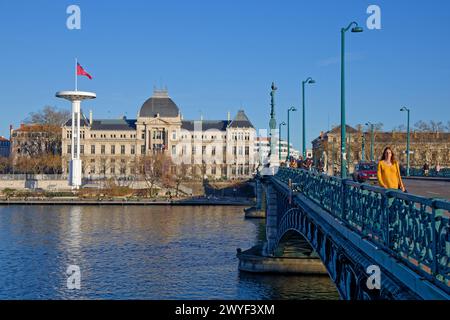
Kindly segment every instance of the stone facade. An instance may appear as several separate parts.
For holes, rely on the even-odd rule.
[[[20,156],[33,157],[51,154],[52,155],[61,155],[61,130],[60,126],[39,124],[21,124],[18,129],[11,129],[11,156],[15,159]]]
[[[450,133],[438,132],[422,132],[412,131],[410,134],[410,166],[420,168],[427,162],[432,169],[438,164],[442,167],[450,167]],[[313,156],[316,163],[325,160],[328,164],[328,173],[332,174],[340,169],[340,125],[327,132],[323,133],[317,138],[312,141],[313,149]],[[369,161],[371,154],[371,133],[360,130],[347,126],[347,148],[349,167],[349,172],[353,172],[355,165],[362,160]],[[401,166],[406,166],[406,148],[407,134],[404,132],[378,132],[374,131],[374,162],[379,160],[385,147],[390,146],[399,162]],[[364,158],[363,160],[362,147],[364,139]]]
[[[189,175],[208,177],[214,179],[220,178],[237,179],[250,177],[255,172],[257,157],[253,151],[256,138],[256,131],[242,109],[233,120],[184,120],[177,106],[164,90],[155,90],[153,96],[142,105],[137,119],[99,120],[83,117],[81,124],[81,139],[80,152],[83,163],[83,176],[92,178],[105,177],[134,177],[137,173],[136,165],[140,158],[157,154],[163,154],[170,157],[175,171],[183,164],[189,168]],[[62,159],[63,173],[68,173],[68,168],[71,152],[71,119],[62,127]]]

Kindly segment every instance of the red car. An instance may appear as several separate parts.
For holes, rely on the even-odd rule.
[[[359,182],[359,183],[363,183],[369,180],[377,180],[377,163],[373,162],[361,162],[356,165],[355,170],[353,174],[353,180]]]

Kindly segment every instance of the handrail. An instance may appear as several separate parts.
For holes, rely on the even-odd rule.
[[[290,180],[293,184],[293,191],[301,192],[306,197],[316,203],[349,228],[388,253],[406,265],[415,272],[434,283],[447,292],[450,292],[450,202],[442,199],[431,199],[395,190],[362,184],[349,180],[315,173],[302,169],[280,167],[274,178],[285,184]]]

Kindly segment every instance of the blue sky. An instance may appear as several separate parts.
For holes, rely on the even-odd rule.
[[[307,88],[307,144],[323,130],[340,121],[340,28],[355,20],[365,27],[368,16],[366,9],[371,4],[379,5],[382,13],[382,30],[366,30],[361,34],[347,34],[347,122],[352,125],[369,121],[385,123],[385,130],[403,124],[407,116],[398,110],[404,105],[412,108],[411,121],[428,120],[449,121],[450,114],[450,2],[446,0],[420,1],[395,0],[383,1],[346,0],[292,1],[240,0],[216,1],[166,1],[132,0],[126,1],[0,0],[0,111],[0,135],[8,135],[9,123],[17,127],[29,112],[36,111],[48,104],[69,109],[69,104],[54,97],[55,91],[74,88],[73,67],[75,56],[94,79],[79,78],[79,89],[97,92],[98,98],[83,105],[85,112],[92,108],[95,118],[117,118],[125,115],[134,118],[143,102],[151,95],[154,86],[167,86],[170,95],[179,106],[185,119],[198,119],[201,112],[206,119],[225,119],[229,110],[233,115],[242,107],[257,128],[268,128],[270,106],[270,85],[273,80],[277,83],[276,110],[277,121],[286,120],[286,110],[291,106],[301,107],[301,81],[311,75],[318,83]],[[79,5],[82,13],[82,30],[66,29],[66,8],[73,3]],[[301,115],[298,111],[291,116],[291,137],[296,147],[300,147]]]

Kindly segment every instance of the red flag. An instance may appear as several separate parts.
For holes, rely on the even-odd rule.
[[[77,74],[78,76],[82,75],[80,76],[85,76],[89,78],[91,80],[92,80],[92,76],[84,70],[82,66],[78,63],[77,64]]]

